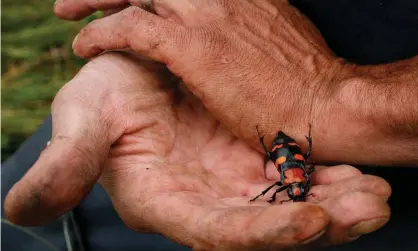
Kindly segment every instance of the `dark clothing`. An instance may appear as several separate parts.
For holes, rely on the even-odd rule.
[[[108,251],[169,250],[179,251],[188,249],[168,240],[161,236],[153,234],[139,234],[126,227],[117,214],[102,186],[97,184],[76,209],[63,217],[46,226],[26,228],[24,233],[19,226],[13,226],[2,221],[2,232],[1,251],[52,251],[56,250],[63,251]],[[4,217],[4,198],[10,189],[36,161],[40,153],[45,147],[51,136],[52,122],[50,116],[33,136],[25,142],[12,157],[2,164],[1,170],[2,220]],[[64,228],[68,229],[68,235],[66,236]],[[39,236],[34,238],[33,234]],[[71,245],[72,249],[66,246]],[[50,247],[55,245],[55,249]]]
[[[290,2],[297,7],[314,22],[326,40],[329,46],[337,55],[357,64],[378,64],[391,62],[412,57],[418,54],[418,0],[291,0]]]
[[[412,57],[418,54],[418,0],[293,0],[292,3],[299,8],[314,21],[335,53],[359,64],[379,64]],[[126,227],[115,212],[109,198],[98,183],[80,205],[69,214],[44,227],[26,228],[21,229],[2,221],[2,236],[1,249],[7,251],[34,250],[89,250],[93,251],[120,250],[126,251],[137,250],[190,250],[158,235],[136,233]],[[418,241],[414,234],[418,228],[418,207],[414,205],[418,192],[418,188],[414,180],[418,175],[418,169],[396,168],[364,168],[364,172],[384,177],[392,186],[393,194],[389,201],[392,211],[392,218],[386,226],[377,232],[364,236],[352,243],[327,249],[335,251],[361,251],[365,250],[394,251],[407,251],[418,250]],[[15,154],[3,164],[1,170],[2,204],[9,189],[17,182],[36,160],[51,136],[51,121],[49,117],[35,134],[25,142]]]

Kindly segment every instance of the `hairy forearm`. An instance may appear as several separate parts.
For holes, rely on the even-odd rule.
[[[332,95],[326,109],[327,117],[319,116],[322,130],[321,137],[328,143],[328,147],[324,145],[320,146],[319,158],[325,161],[372,165],[395,165],[418,166],[418,57],[391,64],[384,65],[359,67],[347,64],[344,77],[337,83],[338,87]]]
[[[362,84],[358,88],[353,90],[354,95],[365,101],[364,114],[372,114],[375,125],[379,128],[386,134],[398,137],[405,137],[409,139],[416,139],[418,136],[418,57],[413,59],[386,65],[371,67],[357,68],[353,71],[356,75],[360,75],[357,85]]]

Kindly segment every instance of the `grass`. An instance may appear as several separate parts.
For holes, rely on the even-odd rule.
[[[15,152],[19,145],[33,133],[50,113],[50,105],[57,91],[76,74],[76,73],[86,62],[74,56],[71,47],[72,41],[78,31],[90,21],[98,17],[100,13],[87,18],[79,22],[71,22],[58,19],[52,12],[53,1],[17,0],[3,0],[2,7],[1,26],[2,30],[1,39],[2,46],[1,53],[2,94],[1,107],[2,116],[1,133],[1,162]]]

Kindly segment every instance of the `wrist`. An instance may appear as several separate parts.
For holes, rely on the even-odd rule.
[[[326,133],[332,121],[333,114],[329,114],[334,107],[332,97],[341,89],[343,84],[343,79],[347,76],[349,72],[345,65],[339,60],[325,57],[322,55],[318,55],[311,58],[305,67],[300,67],[295,71],[289,71],[292,78],[282,82],[283,77],[276,75],[272,77],[271,85],[266,84],[272,96],[270,99],[261,99],[260,102],[268,102],[268,108],[258,117],[254,118],[255,124],[262,123],[261,132],[265,137],[266,145],[270,145],[276,135],[277,131],[281,130],[296,140],[296,141],[304,152],[308,151],[308,143],[305,138],[309,132],[309,123],[312,127],[312,134],[314,143],[314,152],[313,157],[316,162],[329,161],[330,157],[325,150],[328,148],[327,143],[331,141]],[[331,154],[331,158],[339,156]],[[258,140],[255,144],[259,145]]]
[[[418,124],[416,115],[418,114],[417,93],[413,93],[415,89],[411,81],[401,81],[406,77],[395,74],[393,78],[389,78],[387,74],[382,74],[385,70],[378,67],[358,67],[347,64],[343,64],[340,72],[333,83],[325,90],[321,98],[316,100],[313,111],[317,134],[316,151],[314,155],[320,161],[334,163],[341,163],[367,165],[414,165],[418,159],[416,155],[418,144],[417,129]]]

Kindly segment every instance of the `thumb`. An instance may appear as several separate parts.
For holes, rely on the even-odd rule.
[[[50,143],[42,153],[37,161],[29,170],[18,183],[14,185],[6,197],[4,205],[5,215],[16,224],[29,226],[45,224],[70,210],[79,203],[95,184],[101,173],[102,164],[107,156],[111,143],[108,125],[97,108],[93,109],[93,105],[74,99],[75,95],[71,95],[71,90],[75,90],[74,83],[69,82],[60,92],[54,100],[52,111],[53,131]],[[77,98],[80,99],[80,91]]]

